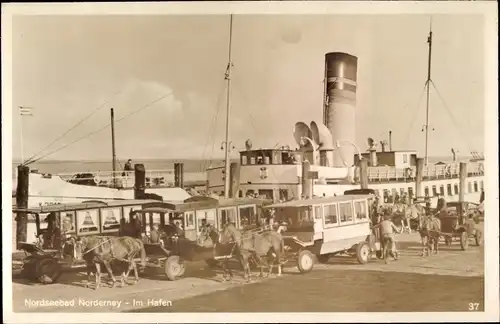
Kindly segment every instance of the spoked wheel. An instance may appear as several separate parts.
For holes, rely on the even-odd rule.
[[[186,268],[185,270],[185,265],[183,261],[181,260],[179,256],[174,255],[167,258],[164,265],[165,273],[168,279],[172,281],[173,281],[184,275]]]
[[[303,250],[299,252],[297,260],[297,266],[299,270],[301,273],[305,273],[309,272],[313,269],[314,263],[314,257],[312,253],[307,250]]]
[[[479,246],[481,245],[482,233],[478,230],[476,230],[475,237],[474,235],[476,245]]]
[[[36,266],[36,277],[37,281],[43,284],[51,284],[55,283],[60,276],[62,272],[61,267],[57,260],[53,259],[42,259]]]
[[[362,242],[358,244],[356,248],[356,257],[359,263],[362,264],[366,264],[370,259],[370,257],[371,253],[370,248],[367,242]]]
[[[468,233],[465,231],[461,233],[460,240],[461,248],[463,251],[467,250],[469,244],[469,240]]]

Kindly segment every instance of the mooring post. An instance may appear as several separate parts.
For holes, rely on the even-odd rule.
[[[416,199],[422,197],[422,187],[423,173],[423,169],[425,161],[423,158],[417,158],[416,161],[416,168],[415,187],[415,195]]]
[[[184,188],[183,169],[183,163],[174,163],[174,186],[180,188]]]
[[[237,198],[238,196],[239,189],[240,185],[240,170],[239,163],[233,161],[230,165],[230,198]]]
[[[460,203],[458,207],[459,207],[458,214],[459,215],[461,216],[463,212],[463,203],[465,200],[466,185],[467,171],[467,163],[463,162],[460,162],[459,173],[459,201]]]
[[[312,190],[311,186],[312,184],[309,178],[310,167],[310,163],[307,159],[302,162],[302,182],[301,180],[302,188],[302,197],[305,198],[311,198],[310,195]]]
[[[361,189],[368,189],[368,160],[364,158],[363,157],[360,161],[360,181]]]
[[[24,209],[28,208],[29,190],[29,167],[25,165],[19,165],[17,168],[17,181],[16,200],[16,204],[17,208]],[[16,212],[16,249],[19,250],[20,249],[19,244],[27,241],[27,212]]]
[[[135,164],[134,167],[135,182],[134,189],[134,199],[144,199],[145,193],[145,184],[146,180],[145,175],[145,168],[143,164]]]

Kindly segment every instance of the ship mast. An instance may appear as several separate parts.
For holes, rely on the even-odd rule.
[[[111,132],[112,152],[112,187],[115,188],[117,184],[116,181],[116,155],[115,140],[114,119],[114,110],[112,107],[110,111],[111,125]]]
[[[431,66],[432,44],[432,17],[430,23],[430,28],[429,32],[428,41],[429,46],[428,47],[428,71],[426,83],[426,113],[425,134],[425,164],[427,167],[428,161],[428,149],[429,127],[429,116],[430,94],[430,85],[432,81],[431,78]]]
[[[225,158],[224,197],[229,199],[230,175],[230,156],[229,127],[230,114],[231,94],[231,80],[230,76],[232,65],[232,34],[233,20],[233,16],[231,13],[230,18],[229,40],[228,59],[228,63],[225,75],[225,78],[227,82],[226,107],[226,114],[225,137]]]

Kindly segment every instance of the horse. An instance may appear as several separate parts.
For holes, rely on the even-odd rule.
[[[205,226],[202,230],[197,240],[197,245],[204,247],[208,247],[209,241],[213,242],[212,243],[213,249],[213,255],[216,256],[221,254],[224,255],[231,255],[235,252],[235,246],[237,246],[233,243],[224,244],[220,243],[219,236],[220,236],[216,228],[212,226]],[[220,262],[223,270],[223,281],[229,280],[233,278],[233,274],[229,266],[229,259],[227,258]]]
[[[387,204],[382,207],[382,211],[386,211],[390,214],[393,215],[393,219],[400,219],[401,224],[403,232],[407,232],[411,234],[411,220],[417,220],[421,215],[425,215],[424,207],[418,204],[405,205],[405,204],[398,203],[396,204]]]
[[[421,237],[422,243],[422,252],[421,256],[430,255],[428,250],[431,250],[432,254],[438,254],[438,244],[440,237],[441,226],[441,222],[439,218],[435,217],[434,215],[424,216],[420,215],[419,218],[419,232]]]
[[[282,265],[279,263],[281,255],[285,253],[283,237],[275,231],[266,231],[260,234],[252,233],[249,235],[245,233],[242,234],[232,223],[226,223],[223,228],[220,238],[221,243],[235,243],[237,252],[244,269],[244,276],[247,281],[251,281],[251,275],[249,263],[250,257],[254,257],[260,265],[261,256],[267,256],[268,260],[272,258],[273,259],[271,264],[268,263],[269,267],[268,276],[272,274],[273,265],[277,263],[278,269],[278,276],[282,276]],[[261,270],[261,277],[263,277],[262,267]]]
[[[133,268],[135,275],[135,284],[139,281],[137,266],[133,258],[140,253],[142,269],[146,266],[146,254],[143,242],[139,239],[126,236],[122,237],[108,236],[89,236],[85,237],[72,238],[70,244],[74,244],[74,255],[75,259],[83,259],[87,265],[87,273],[89,282],[85,285],[89,287],[92,265],[96,270],[95,276],[96,284],[95,290],[99,289],[101,282],[101,265],[104,265],[113,282],[112,287],[114,287],[117,281],[112,272],[111,265],[111,261],[118,261],[128,263],[128,268],[127,273],[123,270],[121,278],[121,286],[124,286],[130,272]]]

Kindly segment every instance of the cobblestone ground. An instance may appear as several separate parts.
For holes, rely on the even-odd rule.
[[[204,263],[190,263],[184,278],[173,282],[167,280],[160,274],[146,273],[138,284],[114,288],[104,287],[97,291],[84,287],[87,277],[82,273],[65,273],[56,284],[46,286],[29,283],[21,279],[13,278],[13,300],[14,312],[120,312],[124,311],[161,312],[262,311],[466,311],[469,303],[479,303],[478,311],[484,308],[484,247],[475,246],[472,239],[468,251],[461,251],[459,242],[453,242],[452,246],[440,245],[440,252],[438,256],[420,257],[419,235],[402,234],[397,237],[400,259],[386,264],[382,261],[375,259],[364,265],[357,264],[353,259],[346,257],[332,258],[328,264],[316,264],[312,272],[300,275],[292,263],[283,277],[262,279],[247,283],[242,280],[240,271],[236,270],[233,282],[221,282],[221,271],[209,269]],[[63,306],[37,307],[30,306],[30,301],[37,301],[43,299],[50,300],[73,301],[74,305]]]

